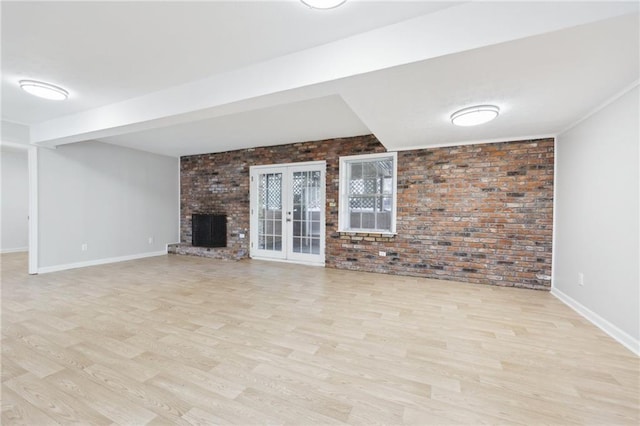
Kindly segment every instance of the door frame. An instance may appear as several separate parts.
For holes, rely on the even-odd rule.
[[[326,234],[326,161],[316,161],[259,165],[250,167],[250,257],[256,259],[321,266],[325,266]],[[320,253],[316,262],[298,258],[290,258],[288,255],[290,243],[292,245],[293,222],[286,222],[286,213],[289,201],[289,197],[290,175],[297,171],[304,171],[304,169],[314,167],[321,170],[321,181],[320,188],[322,200],[321,204],[322,208],[320,226]],[[280,168],[283,172],[283,212],[282,223],[283,247],[281,255],[267,256],[262,256],[256,253],[258,244],[257,225],[258,212],[257,211],[257,182],[253,177],[262,170],[275,170]]]

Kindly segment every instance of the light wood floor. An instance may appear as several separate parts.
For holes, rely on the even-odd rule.
[[[168,256],[27,277],[25,254],[2,254],[2,425],[74,423],[97,425],[180,424],[481,424],[639,424],[639,359],[546,292],[523,290],[253,261],[237,263],[190,257]]]

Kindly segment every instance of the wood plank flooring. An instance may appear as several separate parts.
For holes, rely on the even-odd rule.
[[[165,256],[28,277],[25,254],[2,254],[2,425],[89,424],[93,425],[324,424],[374,425],[379,424],[639,424],[639,359],[546,292],[505,288],[254,261],[230,262],[182,256]]]

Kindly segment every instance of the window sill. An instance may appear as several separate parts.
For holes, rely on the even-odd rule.
[[[338,230],[338,233],[343,234],[350,236],[367,236],[378,237],[391,238],[396,236],[398,234],[395,232],[373,231],[361,230]]]

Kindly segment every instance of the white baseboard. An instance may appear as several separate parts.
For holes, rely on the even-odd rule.
[[[0,253],[3,254],[8,253],[27,252],[28,252],[28,247],[21,247],[17,248],[1,249],[0,248]]]
[[[65,270],[99,265],[119,262],[139,259],[143,258],[159,256],[168,254],[166,250],[162,251],[150,252],[118,257],[106,258],[74,263],[44,267],[38,268],[38,273],[40,274],[61,271]]]
[[[634,338],[630,335],[586,307],[569,296],[555,288],[553,288],[550,293],[574,310],[621,344],[638,356],[640,356],[640,341]]]

